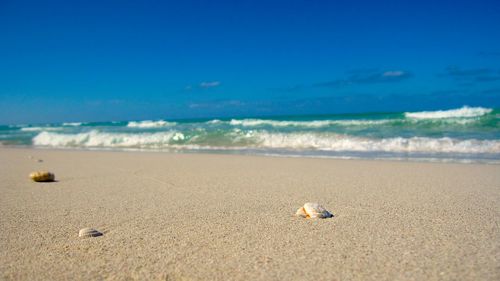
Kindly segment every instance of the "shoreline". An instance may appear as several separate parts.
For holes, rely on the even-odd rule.
[[[351,160],[358,161],[378,161],[401,162],[429,163],[471,164],[500,165],[500,159],[485,159],[483,158],[477,159],[438,158],[440,157],[429,158],[423,157],[374,157],[352,156],[338,156],[324,155],[302,154],[289,154],[288,151],[284,153],[268,153],[261,151],[230,150],[210,149],[201,149],[197,150],[185,149],[164,149],[116,148],[104,148],[58,147],[46,147],[27,145],[4,145],[0,144],[0,149],[11,149],[53,151],[78,151],[101,152],[150,153],[181,154],[192,155],[192,154],[209,155],[224,155],[247,156],[263,157],[282,158],[313,159]]]
[[[170,153],[145,153],[114,151],[54,150],[0,147],[0,212],[0,279],[11,280],[43,279],[178,280],[300,280],[306,279],[335,280],[497,280],[500,276],[498,261],[500,257],[500,166],[496,165],[399,161],[323,159],[210,154]],[[318,202],[335,215],[322,221],[294,217],[294,212],[306,202]],[[33,170],[48,170],[55,173],[57,183],[34,183],[27,176]],[[78,238],[78,230],[91,227],[103,232],[103,236],[85,239]]]

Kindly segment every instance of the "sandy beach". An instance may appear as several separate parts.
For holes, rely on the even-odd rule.
[[[500,165],[421,163],[413,162],[260,157],[256,156],[53,150],[0,148],[0,279],[5,280],[500,280]],[[334,218],[319,220],[297,218],[293,213],[306,202],[319,202],[334,214]],[[28,177],[29,173],[37,170],[48,170],[56,174],[57,183],[34,183]],[[103,232],[103,236],[83,239],[78,237],[78,231],[91,226]]]

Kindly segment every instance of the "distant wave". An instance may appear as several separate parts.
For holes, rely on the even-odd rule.
[[[208,124],[219,124],[223,122],[224,121],[222,121],[218,119],[214,119],[206,122]]]
[[[66,122],[61,124],[64,126],[80,126],[84,123],[80,122]]]
[[[243,131],[237,129],[219,136],[215,139],[203,139],[196,136],[186,137],[183,133],[172,131],[166,132],[133,134],[121,133],[107,133],[94,130],[89,132],[76,134],[66,134],[50,132],[42,132],[33,139],[33,144],[37,146],[62,147],[105,148],[126,148],[159,149],[177,148],[194,149],[200,148],[209,149],[272,149],[336,151],[371,152],[397,152],[410,153],[414,152],[435,153],[500,153],[500,141],[494,140],[482,140],[470,139],[462,140],[445,137],[441,138],[415,137],[405,138],[401,137],[385,138],[374,138],[358,137],[328,133],[273,133],[265,131]]]
[[[492,109],[488,108],[478,107],[471,107],[465,106],[458,109],[445,110],[433,111],[411,112],[406,112],[404,116],[408,118],[421,119],[433,119],[454,118],[464,118],[477,117],[485,115],[492,112]]]
[[[161,127],[174,126],[177,124],[174,122],[168,122],[163,120],[155,121],[150,120],[147,120],[143,121],[132,121],[127,124],[127,127],[138,128],[154,128]]]
[[[478,119],[466,118],[462,117],[478,117],[490,113],[493,109],[481,108],[473,108],[465,107],[457,110],[426,112],[404,113],[405,118],[395,116],[382,119],[371,119],[373,120],[361,119],[331,120],[292,121],[286,120],[252,119],[233,119],[228,122],[231,126],[254,127],[260,127],[267,126],[274,127],[321,128],[335,126],[348,128],[365,127],[390,126],[425,124],[436,124],[434,125],[445,124],[466,125],[478,122]]]
[[[256,119],[244,119],[238,120],[233,118],[229,123],[230,125],[237,126],[251,127],[260,126],[266,125],[276,127],[286,127],[290,126],[301,127],[307,127],[316,128],[330,126],[334,125],[349,126],[362,126],[383,124],[395,121],[389,119],[377,120],[324,120],[302,121],[280,121],[276,120]]]
[[[24,131],[57,131],[62,129],[59,127],[24,127],[19,130]]]

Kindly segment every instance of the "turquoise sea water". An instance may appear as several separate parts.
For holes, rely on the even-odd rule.
[[[29,146],[49,148],[176,151],[188,152],[193,151],[316,157],[353,158],[383,158],[440,161],[500,163],[500,110],[477,107],[463,107],[451,110],[421,112],[377,113],[307,116],[292,116],[273,118],[200,119],[194,120],[159,120],[83,123],[31,124],[0,126],[0,141],[2,145]]]

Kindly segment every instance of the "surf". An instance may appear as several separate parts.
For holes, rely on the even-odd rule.
[[[466,118],[479,117],[490,113],[494,110],[490,108],[477,107],[473,107],[463,106],[462,108],[446,110],[431,111],[411,112],[405,112],[405,117],[409,118],[418,119],[435,119],[456,118]]]

